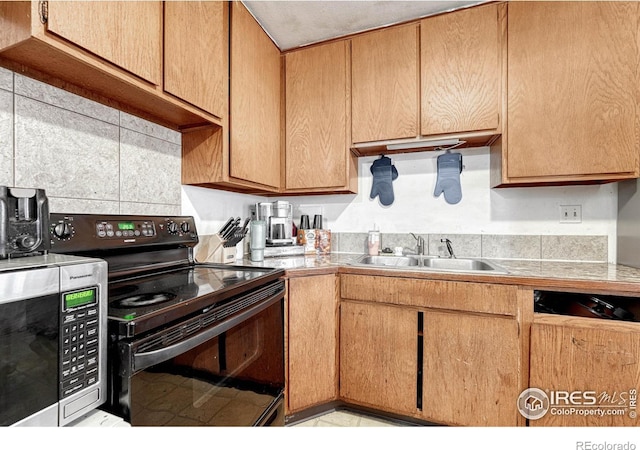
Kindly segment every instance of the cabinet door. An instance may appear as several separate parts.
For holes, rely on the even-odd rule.
[[[347,72],[348,42],[341,41],[323,45],[288,53],[285,60],[286,106],[286,189],[325,188],[339,188],[347,185],[347,164],[349,152],[347,138]]]
[[[587,409],[600,409],[608,413],[604,415],[554,414],[551,409],[542,418],[528,421],[530,426],[637,426],[637,405],[631,408],[629,390],[640,388],[640,332],[636,324],[628,324],[618,325],[605,320],[591,319],[570,319],[573,324],[544,324],[534,323],[531,328],[530,386],[541,389],[546,392],[554,391],[579,392],[578,396],[569,403],[565,400],[555,402],[555,407],[576,406],[581,402],[580,392],[590,391],[595,393],[597,405],[587,405]],[[624,415],[609,415],[610,410],[622,410]]]
[[[228,3],[219,1],[169,1],[164,3],[164,90],[220,118],[226,117],[228,99],[227,95],[228,67],[228,22]]]
[[[417,408],[417,311],[386,305],[347,302],[343,301],[341,305],[340,324],[340,396],[347,401],[406,415],[416,415]]]
[[[508,125],[506,169],[509,179],[550,177],[557,180],[596,179],[607,179],[612,173],[638,177],[638,137],[640,130],[637,107],[639,78],[638,28],[639,4],[634,2],[508,2]]]
[[[293,278],[289,279],[288,314],[288,365],[287,394],[288,412],[294,412],[337,399],[337,284],[336,275],[329,275]]]
[[[239,2],[233,2],[231,6],[231,50],[230,63],[231,67],[230,110],[230,176],[239,179],[268,186],[277,190],[280,185],[281,147],[280,137],[281,127],[280,113],[281,71],[280,52],[246,8]]]
[[[146,1],[142,2],[130,1],[49,1],[48,6],[48,17],[47,30],[130,72],[155,85],[161,85],[162,76],[162,1]]]
[[[520,385],[518,324],[515,319],[510,318],[429,311],[424,314],[423,418],[430,421],[452,425],[479,426],[516,426],[522,419],[517,409],[517,399],[522,389]]]
[[[421,70],[421,133],[425,135],[498,129],[500,124],[499,115],[501,104],[500,94],[501,66],[501,36],[497,5],[491,5],[476,7],[424,19],[421,22],[420,58]]]
[[[418,38],[418,24],[390,28],[380,31],[365,33],[352,39],[352,139],[354,143],[402,138],[416,137],[418,133]]]

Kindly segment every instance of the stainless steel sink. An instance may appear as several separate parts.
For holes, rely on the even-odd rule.
[[[415,269],[442,271],[467,272],[474,272],[509,273],[505,269],[489,260],[478,258],[442,258],[426,256],[381,256],[362,256],[351,265],[361,265],[377,267],[405,267]]]
[[[501,270],[496,265],[486,260],[480,259],[452,258],[431,258],[427,257],[422,259],[422,266],[435,269],[448,270],[473,271],[492,271]]]
[[[359,264],[375,266],[380,266],[389,267],[387,266],[397,267],[418,266],[419,262],[417,258],[406,256],[366,256],[362,257],[358,260],[356,264]]]

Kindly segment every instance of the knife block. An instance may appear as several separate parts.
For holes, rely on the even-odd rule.
[[[196,261],[200,263],[207,262],[222,262],[222,252],[224,241],[218,234],[213,235],[200,235],[198,243],[194,249],[194,257]]]

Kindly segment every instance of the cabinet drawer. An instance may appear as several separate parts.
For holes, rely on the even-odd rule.
[[[515,316],[517,309],[516,297],[517,293],[517,287],[513,286],[479,283],[444,281],[404,278],[341,274],[341,298],[346,299],[368,301],[421,307],[457,310]]]

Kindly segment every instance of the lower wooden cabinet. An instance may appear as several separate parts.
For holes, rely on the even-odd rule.
[[[550,398],[549,409],[541,418],[529,421],[529,426],[638,426],[636,397],[640,386],[640,324],[636,323],[586,318],[540,315],[531,326],[530,387],[541,389]]]
[[[530,297],[529,308],[533,308],[531,291],[520,292],[515,287],[484,284],[409,279],[386,277],[386,285],[382,282],[385,277],[341,275],[340,346],[340,396],[343,401],[439,424],[471,426],[522,426],[526,421],[517,408],[517,401],[526,384],[528,333],[521,309],[525,299]],[[475,312],[483,304],[491,300],[478,294],[483,286],[487,293],[502,293],[505,307],[497,306],[499,313]],[[466,302],[471,310],[461,309]],[[474,308],[471,302],[474,298],[477,304]]]
[[[429,311],[424,313],[423,401],[421,415],[424,420],[451,425],[480,426],[515,426],[523,421],[517,409],[517,399],[521,391],[519,328],[515,318],[447,312]]]
[[[414,416],[417,411],[417,345],[418,315],[415,310],[386,305],[343,301],[341,305],[340,322],[340,395],[343,400],[391,412]]]
[[[336,274],[292,278],[288,279],[287,342],[287,388],[286,415],[317,405],[335,400],[337,396],[337,327],[338,311],[337,278]]]

